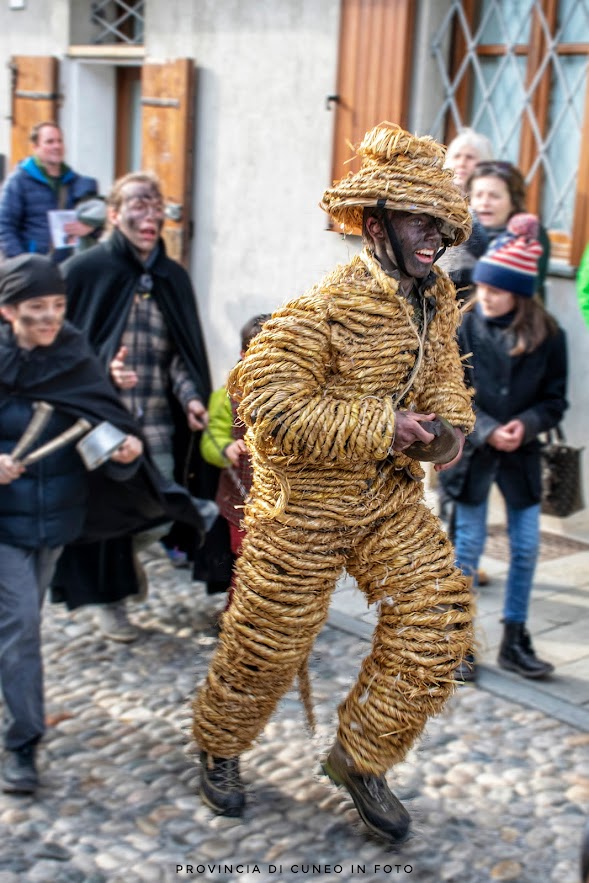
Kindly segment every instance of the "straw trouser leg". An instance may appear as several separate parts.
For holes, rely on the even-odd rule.
[[[429,716],[439,712],[454,688],[453,672],[462,657],[472,646],[472,614],[468,580],[454,567],[452,547],[437,520],[423,503],[402,509],[379,524],[356,551],[355,560],[346,565],[370,601],[380,601],[380,610],[370,655],[364,661],[357,682],[339,709],[338,738],[360,772],[379,775],[401,760],[422,731]]]
[[[225,613],[218,647],[211,663],[205,684],[195,699],[193,733],[201,749],[217,757],[233,757],[250,748],[308,656],[327,615],[331,594],[344,563],[340,534],[334,530],[306,530],[278,522],[253,523],[245,537],[235,576],[235,592],[230,606]]]

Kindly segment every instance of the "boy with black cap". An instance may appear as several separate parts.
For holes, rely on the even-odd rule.
[[[6,756],[3,767],[3,791],[32,794],[38,783],[35,757],[37,744],[44,732],[43,676],[40,640],[40,608],[63,545],[77,539],[85,520],[88,494],[88,475],[78,454],[71,444],[58,448],[30,466],[24,466],[21,454],[13,454],[40,400],[48,404],[49,419],[31,447],[37,448],[72,427],[81,416],[90,424],[108,420],[129,434],[102,469],[117,482],[129,479],[138,468],[143,450],[142,440],[133,434],[133,423],[116,396],[82,334],[65,321],[66,302],[65,285],[57,267],[45,256],[26,254],[0,263],[0,368],[0,679],[8,722],[4,734]]]

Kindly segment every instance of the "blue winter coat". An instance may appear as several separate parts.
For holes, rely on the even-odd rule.
[[[0,543],[25,548],[36,548],[42,545],[56,547],[72,542],[80,533],[84,522],[87,500],[87,474],[80,457],[72,443],[27,468],[23,475],[9,484],[0,486]],[[11,453],[32,417],[32,405],[23,398],[15,397],[7,400],[0,410],[0,453]],[[55,411],[40,438],[34,445],[33,450],[71,426],[75,421],[74,417]]]
[[[45,174],[32,157],[27,157],[5,181],[0,198],[0,250],[6,258],[27,252],[47,254],[52,250],[47,212],[60,208],[57,188],[52,187]],[[98,184],[94,178],[79,175],[66,165],[60,179],[60,187],[67,186],[67,193],[62,208],[70,210],[82,199],[98,193]],[[73,254],[73,248],[55,250],[52,257],[57,264]]]

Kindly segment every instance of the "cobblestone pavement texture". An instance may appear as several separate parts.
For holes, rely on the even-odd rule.
[[[42,783],[36,798],[0,795],[0,883],[34,883],[203,880],[220,881],[394,881],[477,883],[504,879],[524,883],[578,883],[580,834],[589,811],[589,735],[545,715],[469,686],[460,687],[442,715],[430,721],[422,741],[390,775],[390,784],[413,815],[413,833],[406,843],[393,848],[367,834],[347,794],[338,790],[319,772],[319,759],[327,752],[334,737],[337,705],[345,695],[369,646],[365,640],[326,626],[319,638],[310,664],[318,723],[314,737],[308,735],[296,690],[286,695],[256,747],[243,758],[243,775],[248,787],[248,807],[243,821],[216,817],[198,800],[196,751],[190,740],[190,702],[196,684],[204,677],[215,643],[211,609],[200,585],[191,583],[187,571],[174,571],[164,559],[154,558],[147,565],[151,587],[148,601],[130,610],[143,631],[137,643],[122,646],[104,640],[97,631],[93,612],[87,609],[69,615],[60,607],[45,608],[44,645],[49,727],[38,756]]]

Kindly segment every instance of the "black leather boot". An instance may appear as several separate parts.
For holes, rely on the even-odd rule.
[[[36,767],[36,746],[30,744],[18,749],[7,751],[2,770],[2,790],[6,793],[17,793],[30,794],[34,792],[38,785],[38,775]]]
[[[456,668],[454,674],[454,679],[458,682],[466,682],[473,683],[477,681],[478,675],[478,669],[475,657],[473,653],[467,653]]]
[[[499,649],[498,662],[499,666],[507,670],[515,672],[527,678],[537,679],[546,677],[554,671],[554,665],[537,658],[533,648],[530,636],[524,623],[518,623],[505,620],[503,638]]]
[[[397,842],[404,840],[408,834],[410,826],[410,816],[399,800],[389,788],[384,775],[377,776],[358,772],[355,768],[352,760],[337,739],[328,756],[322,764],[324,772],[334,783],[347,789],[363,821],[370,830],[383,838]]]
[[[245,804],[245,790],[240,776],[239,757],[225,758],[216,757],[203,751],[200,755],[201,767],[200,792],[201,797],[204,801],[215,813],[230,817],[238,817],[242,815]]]

